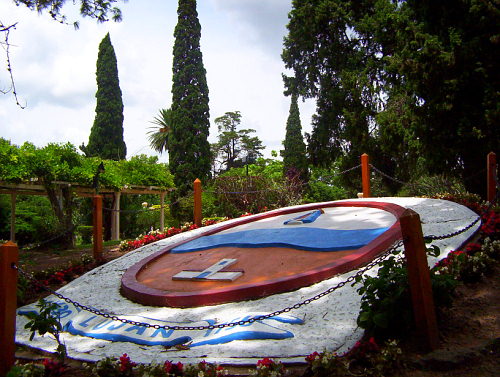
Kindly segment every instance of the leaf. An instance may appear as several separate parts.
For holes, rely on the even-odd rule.
[[[375,314],[373,318],[373,322],[379,327],[384,328],[384,329],[388,327],[388,324],[389,322],[387,313],[377,313],[379,314]]]

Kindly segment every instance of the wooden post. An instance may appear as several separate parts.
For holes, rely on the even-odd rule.
[[[496,196],[496,184],[497,166],[496,155],[494,152],[490,152],[487,156],[487,202],[493,202]]]
[[[94,195],[93,198],[93,256],[96,261],[102,260],[103,243],[102,224],[102,195]]]
[[[160,195],[160,231],[163,232],[164,230],[164,204],[165,192],[162,192]]]
[[[5,376],[10,369],[14,365],[15,357],[15,344],[17,293],[17,271],[13,266],[18,264],[18,247],[15,243],[8,241],[0,247],[0,348],[1,352],[0,361],[0,376]]]
[[[194,182],[194,224],[198,226],[199,227],[201,227],[202,223],[202,194],[201,181],[197,178]]]
[[[10,240],[15,243],[15,231],[16,211],[16,193],[12,193],[11,196],[11,214],[10,233]]]
[[[371,196],[370,187],[370,175],[369,160],[369,156],[365,153],[361,155],[361,162],[362,176],[363,198],[368,198]]]
[[[111,216],[111,239],[114,240],[119,240],[120,238],[120,207],[121,191],[120,193],[119,191],[114,193],[114,197],[113,210]]]
[[[439,344],[438,330],[429,269],[428,264],[425,243],[423,237],[420,219],[419,215],[411,209],[406,209],[403,213],[399,220],[400,222],[404,245],[413,309],[418,336],[422,337],[421,341],[427,349],[432,350],[436,349]]]

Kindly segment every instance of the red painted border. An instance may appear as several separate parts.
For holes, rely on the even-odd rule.
[[[122,295],[138,303],[154,306],[187,307],[194,307],[260,298],[275,294],[294,290],[313,284],[342,273],[356,269],[369,262],[385,250],[401,237],[399,218],[406,208],[392,203],[369,201],[343,201],[339,202],[316,203],[293,208],[281,209],[243,218],[233,222],[208,230],[181,242],[176,243],[147,257],[130,267],[122,277],[121,286]],[[357,250],[352,253],[322,267],[284,278],[273,279],[262,283],[243,285],[236,288],[228,288],[187,292],[169,292],[148,287],[137,281],[136,276],[141,270],[172,249],[180,245],[200,237],[210,235],[240,225],[275,216],[322,208],[329,208],[332,207],[365,207],[381,209],[391,213],[397,218],[396,222],[385,232],[367,245]]]

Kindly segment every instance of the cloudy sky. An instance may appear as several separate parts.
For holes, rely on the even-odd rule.
[[[124,109],[124,136],[127,147],[127,158],[139,154],[157,155],[149,147],[146,133],[159,109],[169,107],[171,103],[173,33],[177,20],[177,0],[130,0],[126,3],[120,3],[123,15],[122,23],[97,24],[94,20],[78,18],[77,10],[69,0],[64,10],[70,21],[80,20],[80,29],[75,31],[72,26],[57,24],[47,14],[39,15],[23,6],[15,7],[13,0],[3,0],[0,4],[0,20],[5,26],[18,22],[17,28],[10,33],[11,61],[20,102],[27,105],[26,109],[19,108],[11,94],[0,95],[0,136],[18,145],[28,141],[42,147],[50,142],[70,142],[78,146],[87,142],[94,118],[96,85],[95,70],[99,43],[108,31],[117,56],[120,84],[123,95]],[[210,94],[211,131],[210,142],[216,141],[217,130],[212,120],[228,111],[240,110],[242,114],[241,127],[255,129],[266,147],[265,155],[270,156],[271,150],[281,150],[291,100],[282,94],[284,89],[281,74],[286,71],[280,57],[292,0],[198,0],[198,12],[202,30],[201,46]],[[309,133],[314,102],[299,103],[303,130]],[[7,89],[11,83],[6,68],[4,51],[0,49],[2,63],[0,73],[0,89]],[[167,156],[161,156],[160,161],[167,161]]]

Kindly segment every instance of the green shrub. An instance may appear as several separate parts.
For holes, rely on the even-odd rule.
[[[383,338],[394,337],[401,338],[407,331],[413,327],[413,314],[407,268],[405,259],[400,256],[401,251],[396,251],[382,262],[376,276],[359,276],[355,282],[363,284],[357,291],[362,296],[360,313],[357,320],[358,325],[377,337]],[[431,269],[431,279],[434,301],[436,308],[450,305],[457,282],[450,274],[439,274],[436,269]],[[439,250],[436,246],[427,250],[431,256],[439,256]]]
[[[465,194],[466,190],[463,184],[459,179],[442,175],[437,175],[431,176],[423,175],[404,185],[399,192],[398,196],[408,197],[415,196],[434,196],[446,193],[452,196],[460,196]]]
[[[82,245],[83,244],[91,244],[92,242],[93,230],[93,226],[81,225],[76,228],[76,230],[77,236],[80,237]]]

